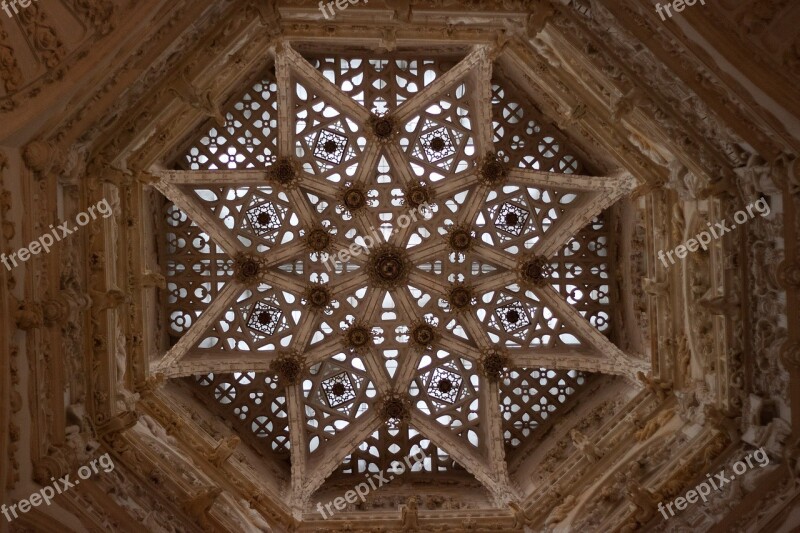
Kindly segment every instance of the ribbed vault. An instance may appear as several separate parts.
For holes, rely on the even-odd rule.
[[[165,197],[163,225],[169,324],[173,345],[161,360],[152,362],[152,371],[172,379],[190,375],[209,399],[221,403],[243,431],[265,440],[269,449],[290,456],[293,504],[303,508],[328,476],[358,449],[401,459],[421,450],[388,438],[412,430],[441,451],[421,465],[418,478],[457,468],[474,476],[501,507],[518,498],[508,476],[504,442],[527,448],[531,431],[582,385],[588,372],[631,378],[649,367],[640,356],[625,354],[609,341],[611,294],[606,210],[637,184],[628,173],[590,178],[560,132],[544,129],[540,118],[514,94],[510,85],[492,76],[494,56],[491,46],[476,46],[463,57],[416,57],[404,53],[303,57],[286,41],[276,49],[273,66],[264,72],[191,139],[176,160],[181,170],[154,170],[155,186]],[[395,396],[409,404],[406,417],[387,417],[381,406]],[[338,251],[361,250],[343,264]]]
[[[105,198],[113,212],[0,276],[0,503],[17,502],[107,452],[117,466],[19,517],[12,528],[37,531],[356,531],[788,531],[796,527],[798,430],[800,423],[798,224],[800,125],[797,102],[799,5],[786,1],[698,2],[665,21],[642,0],[377,0],[354,4],[327,20],[313,0],[172,1],[55,0],[35,3],[0,21],[0,248],[4,258]],[[770,465],[749,470],[731,489],[665,520],[658,508],[757,449],[764,449]],[[759,199],[771,208],[672,266],[659,257]],[[327,519],[317,511],[370,475],[420,451],[426,460]],[[330,258],[357,244],[370,250],[340,261]]]

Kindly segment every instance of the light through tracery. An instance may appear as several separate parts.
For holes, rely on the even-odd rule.
[[[581,388],[592,371],[629,375],[634,370],[603,335],[611,331],[607,224],[602,211],[633,186],[630,178],[586,178],[578,158],[510,84],[491,76],[491,59],[483,46],[463,58],[311,56],[304,60],[288,44],[270,69],[225,111],[226,126],[209,126],[205,135],[191,139],[164,188],[167,237],[168,317],[175,344],[161,366],[172,377],[195,375],[194,387],[234,414],[241,426],[280,451],[292,450],[292,469],[308,477],[292,490],[306,501],[340,463],[339,474],[357,473],[410,450],[401,448],[422,434],[446,471],[465,468],[491,491],[500,494],[508,475],[496,452],[497,443],[511,450],[524,445],[534,428]],[[398,395],[410,404],[410,419],[391,423],[381,419],[378,406],[387,395]],[[298,381],[282,383],[268,365],[279,356],[297,362]],[[484,373],[479,362],[490,347],[501,351],[508,366]],[[354,245],[367,247],[366,251],[331,269],[329,256]],[[503,435],[489,433],[486,416],[500,416]],[[254,263],[250,277],[241,276],[242,256]],[[274,392],[254,391],[251,382],[268,383]],[[246,387],[236,383],[235,375],[250,376]],[[376,448],[369,462],[358,454]],[[312,473],[304,469],[311,464],[325,466]]]

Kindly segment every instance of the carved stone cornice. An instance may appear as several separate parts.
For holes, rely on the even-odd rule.
[[[60,172],[65,163],[66,155],[63,150],[53,144],[39,140],[28,144],[24,148],[22,152],[23,160],[30,170],[34,172],[39,179],[54,177]],[[55,171],[55,175],[50,173]]]
[[[52,484],[52,478],[59,479],[70,473],[71,464],[67,457],[61,449],[53,449],[50,455],[41,457],[33,464],[33,480],[44,486]]]
[[[164,428],[177,442],[181,451],[189,456],[198,465],[219,463],[217,467],[204,469],[201,475],[208,478],[224,491],[235,494],[244,501],[251,501],[251,495],[260,492],[264,493],[265,487],[259,483],[253,474],[247,471],[245,465],[229,460],[238,442],[239,438],[226,437],[220,442],[214,440],[206,432],[187,416],[174,400],[171,393],[162,389],[154,392],[140,401],[141,408]],[[271,491],[256,502],[257,510],[271,520],[284,525],[292,524],[294,520],[288,510],[277,502],[281,501],[276,494]]]
[[[98,425],[96,429],[99,436],[109,438],[113,438],[118,434],[126,431],[135,426],[139,419],[140,413],[133,411],[125,411],[106,421]]]
[[[770,160],[783,149],[781,145],[787,141],[797,149],[797,141],[792,141],[778,120],[769,118],[769,111],[757,104],[746,90],[718,67],[716,60],[710,58],[705,50],[661,20],[650,6],[626,0],[622,2],[602,1],[603,8],[617,20],[619,25],[647,46],[655,59],[669,69],[695,94],[691,106],[696,109],[701,105],[712,109],[720,120]],[[707,142],[728,143],[720,146],[720,154],[735,146],[734,139],[728,140],[722,127],[712,125],[710,115],[686,116],[686,121],[693,121],[695,130],[702,135],[706,131]],[[716,4],[700,10],[686,10],[686,18],[705,18],[706,12],[724,10]],[[719,24],[703,24],[703,33],[714,33]],[[660,83],[660,89],[665,92],[673,88]],[[708,135],[709,128],[715,128],[714,135]],[[670,95],[669,99],[677,103],[675,97]],[[597,8],[593,13],[596,18],[599,14]]]
[[[49,6],[34,3],[28,8],[18,7],[19,26],[8,24],[1,34],[0,45],[4,50],[5,60],[0,72],[5,83],[6,93],[0,106],[8,132],[14,132],[29,119],[27,109],[44,109],[52,105],[64,96],[63,87],[66,78],[73,87],[83,79],[73,73],[84,73],[105,63],[99,60],[104,56],[103,45],[119,46],[122,34],[107,35],[121,21],[120,28],[124,34],[131,32],[157,4],[157,0],[150,0],[142,6],[141,17],[133,16],[135,10],[114,9],[113,3],[108,0],[63,0],[64,5],[57,12]],[[45,65],[46,69],[29,69],[24,76],[20,63],[32,56]],[[73,34],[69,40],[64,39],[63,29]],[[8,32],[16,32],[12,47]],[[24,51],[14,49],[21,43],[26,43]]]
[[[562,83],[563,87],[576,87],[594,107],[611,104],[618,95],[629,94],[633,88],[636,95],[636,106],[631,108],[623,124],[632,134],[643,135],[649,144],[673,153],[697,175],[711,177],[731,172],[721,151],[709,145],[709,141],[703,130],[687,123],[689,114],[679,112],[683,102],[675,95],[665,93],[675,82],[670,71],[652,56],[652,52],[646,49],[636,54],[622,36],[627,34],[628,28],[598,3],[588,18],[569,10],[563,10],[561,16],[553,18],[553,29],[547,28],[549,39],[545,45],[564,67],[562,78],[573,78]],[[598,38],[609,26],[614,27],[613,39]],[[726,131],[720,123],[715,126],[718,132]],[[695,97],[695,104],[703,107],[703,103]]]
[[[715,50],[748,76],[751,82],[795,116],[800,116],[800,107],[795,96],[797,83],[800,78],[800,64],[798,60],[798,43],[800,39],[796,26],[792,25],[789,7],[791,2],[753,2],[749,5],[712,4],[710,10],[688,10],[685,14],[688,23],[697,28],[702,28],[704,37]],[[766,29],[773,21],[791,25],[777,31],[781,36],[781,46],[785,47],[783,54],[776,54],[774,48],[765,45],[764,41],[772,37]],[[705,62],[718,71],[722,71],[719,60],[707,58]],[[795,35],[788,35],[788,31],[794,31]],[[738,13],[732,12],[738,8]]]
[[[785,260],[780,264],[778,266],[778,272],[777,277],[783,287],[787,290],[800,290],[800,263]]]
[[[147,492],[155,496],[158,505],[165,506],[184,526],[196,531],[201,529],[194,525],[197,517],[186,514],[184,510],[175,504],[176,501],[187,501],[196,495],[196,488],[190,485],[185,476],[186,472],[176,457],[159,455],[151,442],[150,443],[138,433],[132,430],[127,432],[115,434],[108,443],[110,455],[117,467],[125,471],[128,483],[136,483]]]
[[[800,372],[800,343],[794,342],[786,341],[781,351],[782,362],[790,372]]]

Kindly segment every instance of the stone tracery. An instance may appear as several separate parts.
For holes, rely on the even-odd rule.
[[[582,254],[583,264],[551,263],[547,256],[523,257],[543,246],[546,255],[565,245],[565,258],[581,249],[566,229],[548,240],[548,229],[590,221],[601,212],[576,214],[582,208],[602,209],[633,185],[630,177],[608,177],[604,189],[593,191],[589,179],[573,174],[578,165],[548,168],[566,172],[557,190],[552,187],[539,159],[519,160],[513,174],[504,152],[479,158],[475,146],[493,137],[508,151],[525,150],[519,139],[507,146],[501,143],[526,114],[525,106],[506,102],[501,120],[490,125],[477,121],[502,102],[501,82],[467,73],[470,65],[490,66],[485,48],[479,47],[449,69],[439,60],[395,60],[397,78],[418,72],[418,63],[427,65],[425,87],[405,86],[404,98],[389,92],[373,97],[374,111],[391,111],[391,115],[367,114],[363,93],[341,93],[311,69],[314,63],[346,89],[353,85],[331,66],[347,64],[369,65],[357,78],[363,83],[395,87],[381,59],[321,57],[309,64],[286,45],[275,63],[290,65],[288,76],[261,75],[260,79],[279,79],[277,84],[258,82],[233,105],[223,129],[239,143],[220,137],[214,146],[204,138],[189,145],[209,145],[202,168],[193,147],[179,159],[189,170],[161,175],[187,192],[175,201],[202,199],[215,220],[205,240],[243,226],[255,235],[230,244],[265,256],[272,266],[258,270],[258,300],[252,303],[230,290],[251,331],[276,340],[267,344],[244,341],[229,318],[197,347],[225,346],[262,352],[266,362],[279,345],[306,352],[313,378],[302,386],[311,432],[304,438],[310,454],[325,453],[329,439],[356,431],[349,427],[366,410],[375,410],[383,393],[408,390],[413,407],[409,421],[425,415],[457,433],[468,447],[487,449],[484,439],[500,439],[478,427],[482,417],[498,417],[534,397],[546,417],[583,383],[583,377],[550,396],[534,388],[502,387],[487,394],[505,393],[507,404],[487,412],[481,382],[521,363],[512,354],[521,348],[558,349],[562,344],[582,348],[589,357],[607,357],[592,340],[575,333],[535,294],[536,288],[554,283],[568,300],[560,309],[583,321],[572,305],[599,306],[591,318],[602,331],[608,331],[608,288],[582,293],[592,284],[588,269],[601,280],[608,270],[604,236],[596,237],[593,255]],[[303,172],[296,178],[277,179],[275,188],[260,186],[251,155],[255,145],[269,145],[290,131]],[[386,240],[338,271],[327,272],[319,268],[338,242],[355,243],[369,219]],[[427,205],[436,196],[449,211],[416,214],[434,231],[414,230],[396,224],[406,208]],[[271,114],[280,114],[281,105],[293,105],[296,121],[286,124],[256,120],[250,94],[258,89]],[[304,292],[312,308],[291,311],[299,287],[308,281],[333,290],[331,308]],[[506,465],[497,464],[466,451],[472,475],[496,476]],[[225,168],[234,185],[218,192],[196,188],[214,177],[213,171]],[[541,136],[537,157],[552,160],[564,145],[551,134]],[[507,437],[513,431],[518,446],[537,425],[529,420],[523,429],[506,415]],[[176,377],[168,367],[191,355],[178,343],[159,368]],[[342,198],[348,211],[333,211],[321,220],[311,213]],[[331,353],[338,348],[316,328],[329,333],[338,330],[350,355]],[[512,355],[480,355],[481,347],[499,343]],[[475,328],[483,316],[492,317],[487,336]],[[253,405],[246,417],[266,420],[262,407]],[[364,185],[379,189],[368,209]],[[447,324],[441,334],[419,317]],[[375,183],[372,168],[392,164]],[[308,257],[290,243],[299,239],[307,245]],[[520,282],[531,286],[522,292],[513,271],[522,268]],[[385,316],[393,317],[394,328],[378,326]],[[265,435],[264,424],[253,424],[253,433]],[[375,417],[370,417],[364,429],[377,430]],[[204,356],[199,352],[192,370],[202,367]],[[198,323],[211,323],[207,306]],[[270,158],[260,158],[259,164],[271,172]],[[494,309],[467,317],[487,303]],[[404,332],[402,337],[384,338],[393,329]],[[214,400],[230,404],[229,391]],[[279,149],[273,167],[287,158]],[[311,460],[298,451],[292,462]],[[499,301],[493,298],[495,284],[502,288]],[[477,95],[491,92],[497,97],[489,101]],[[343,192],[336,188],[346,179],[350,185]],[[542,130],[531,123],[526,135]],[[571,281],[556,284],[558,274]],[[578,359],[570,375],[583,367]]]
[[[489,4],[406,3],[384,21],[380,9],[354,10],[325,28],[309,18],[312,4],[174,5],[145,31],[128,7],[64,0],[63,25],[50,28],[54,14],[41,3],[36,15],[56,52],[34,39],[23,52],[28,23],[2,26],[3,124],[13,132],[10,166],[2,182],[3,246],[20,246],[19,238],[107,195],[114,203],[115,217],[58,252],[3,277],[0,359],[12,370],[0,389],[0,421],[9,435],[0,440],[0,456],[19,497],[20,460],[31,458],[37,477],[66,473],[96,439],[115,454],[120,473],[70,497],[62,514],[78,515],[88,528],[106,529],[131,517],[189,530],[353,526],[318,522],[298,503],[346,489],[352,473],[386,467],[407,450],[426,449],[432,489],[452,482],[463,489],[457,501],[443,493],[413,500],[394,487],[357,508],[377,524],[400,527],[400,503],[407,523],[434,531],[453,525],[432,509],[460,509],[461,528],[561,525],[580,528],[659,527],[649,496],[673,494],[744,447],[765,443],[775,462],[791,453],[795,332],[784,321],[796,315],[797,291],[792,216],[796,208],[796,141],[783,121],[706,56],[727,57],[780,105],[797,110],[786,82],[792,71],[769,66],[792,63],[792,37],[778,43],[791,14],[721,5],[687,14],[686,24],[707,38],[706,46],[653,19],[648,7],[631,1],[503,3],[509,27],[484,13]],[[743,229],[739,242],[721,241],[678,274],[653,269],[652,252],[680,242],[696,225],[727,216],[756,189],[773,197],[776,216]],[[326,270],[319,257],[369,234],[371,224],[407,249],[409,274],[382,298],[363,288],[368,256]],[[685,527],[731,526],[735,507],[766,502],[747,524],[765,528],[785,522],[794,486],[768,470],[722,503],[679,519]],[[302,121],[320,110],[341,115],[301,125],[301,153],[294,153],[285,84],[296,84]],[[597,192],[614,189],[620,164],[643,181],[632,202],[610,207]],[[102,74],[103,37],[113,28],[147,37],[114,49],[121,63]],[[469,123],[442,110],[410,109],[420,91],[468,113]],[[426,202],[430,218],[401,230],[397,215]],[[374,47],[374,51],[320,52],[322,40]],[[173,146],[193,156],[179,165],[195,182],[161,164],[174,160]],[[165,220],[166,249],[154,250],[149,229]],[[449,290],[467,286],[463,311],[451,314]],[[40,439],[29,447],[20,425],[29,412]],[[484,188],[460,190],[446,178],[452,170]],[[435,84],[453,71],[465,76],[452,93]],[[598,461],[619,473],[585,483]],[[75,72],[94,71],[92,88],[81,95]],[[413,404],[419,398],[450,419],[429,418]],[[24,527],[54,529],[41,513],[27,517]],[[670,462],[669,448],[690,449],[681,465]],[[332,472],[327,481],[305,484],[306,472]],[[492,45],[487,62],[471,52],[475,43]],[[438,42],[440,56],[419,52],[420,42]],[[419,396],[398,394],[396,383],[414,383]],[[265,50],[276,50],[274,74],[263,66]],[[356,103],[331,96],[331,85],[342,88]],[[629,382],[641,371],[647,379],[640,393]],[[72,16],[84,23],[74,39],[68,35]],[[363,324],[366,335],[347,341],[346,332]],[[28,126],[21,122],[33,107],[43,114]],[[316,228],[330,233],[330,242],[308,238]],[[54,70],[29,67],[28,55]],[[484,465],[509,469],[489,476]],[[369,84],[384,75],[397,83]],[[510,188],[485,203],[491,190]],[[547,183],[524,181],[535,173]],[[244,443],[232,444],[231,427]]]

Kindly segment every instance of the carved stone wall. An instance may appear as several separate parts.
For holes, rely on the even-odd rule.
[[[0,500],[9,504],[108,451],[118,468],[82,483],[51,507],[38,508],[14,525],[21,530],[63,529],[186,531],[398,531],[402,530],[667,531],[679,526],[696,530],[770,531],[795,528],[800,500],[800,183],[800,109],[796,99],[800,70],[800,5],[786,0],[726,0],[694,6],[663,22],[651,4],[640,0],[380,1],[353,5],[327,21],[313,1],[170,2],[154,0],[125,4],[103,0],[35,2],[12,17],[0,16],[0,253],[9,254],[105,198],[114,214],[84,227],[50,252],[9,271],[0,265]],[[498,471],[483,470],[463,454],[474,496],[467,504],[445,496],[457,493],[459,478],[418,507],[408,486],[383,492],[375,504],[324,522],[307,505],[311,494],[291,494],[299,476],[299,454],[292,455],[294,470],[282,471],[219,410],[210,410],[178,382],[167,382],[162,358],[171,348],[157,234],[166,168],[180,140],[223,118],[223,105],[274,60],[278,76],[313,75],[288,51],[293,46],[312,59],[333,48],[383,54],[431,50],[463,58],[476,49],[486,56],[474,75],[486,75],[487,63],[521,93],[544,127],[568,140],[587,170],[600,177],[621,169],[638,180],[636,191],[612,209],[613,291],[621,305],[605,355],[617,358],[608,367],[583,354],[563,354],[582,365],[620,375],[599,377],[561,407],[562,416],[542,425],[533,445],[506,460],[502,441],[485,444]],[[656,508],[761,446],[769,455],[771,465],[744,475],[730,490],[665,522]],[[763,197],[771,214],[756,217],[675,265],[665,266],[658,256]],[[339,478],[320,494],[335,497],[347,478]],[[235,369],[254,362],[245,358],[218,367]],[[335,465],[314,477],[318,488]]]

